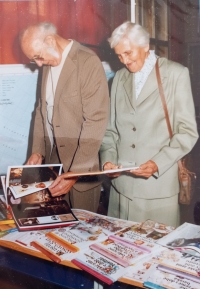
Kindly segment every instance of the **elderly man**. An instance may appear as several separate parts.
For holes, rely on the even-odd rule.
[[[179,64],[163,58],[158,58],[153,51],[149,51],[149,34],[139,25],[127,22],[115,28],[109,41],[110,45],[114,50],[125,67],[118,71],[112,84],[111,101],[111,112],[109,124],[101,148],[101,161],[104,169],[114,169],[118,166],[130,166],[135,164],[140,169],[133,170],[127,174],[112,174],[112,185],[110,195],[108,215],[141,222],[147,219],[152,219],[175,226],[179,225],[179,212],[178,197],[179,189],[177,161],[191,150],[196,142],[198,137],[188,69]],[[170,139],[157,82],[155,66],[157,60],[159,68],[174,138]]]
[[[83,46],[74,40],[63,38],[57,34],[55,26],[50,23],[40,23],[36,25],[30,26],[23,31],[20,38],[21,43],[21,47],[25,55],[39,66],[43,66],[41,93],[41,97],[36,112],[33,133],[32,153],[27,162],[28,165],[34,165],[41,164],[43,159],[48,163],[62,163],[64,172],[73,171],[90,171],[98,169],[98,151],[107,125],[109,105],[109,101],[107,81],[105,75],[101,62],[94,52]],[[100,193],[100,186],[98,182],[90,183],[79,183],[76,178],[70,179],[63,179],[51,185],[50,190],[53,196],[58,196],[66,193],[71,190],[70,195],[72,203],[74,207],[96,211],[98,205]]]

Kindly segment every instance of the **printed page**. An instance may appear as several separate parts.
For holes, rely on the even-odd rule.
[[[8,168],[6,182],[6,190],[9,186],[15,199],[25,196],[44,189],[48,188],[61,172],[62,168],[62,164],[56,164],[58,165],[53,164],[55,165],[25,166],[9,166]]]

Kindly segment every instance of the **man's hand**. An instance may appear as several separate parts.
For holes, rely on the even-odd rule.
[[[75,184],[78,179],[77,177],[69,178],[65,179],[67,173],[66,173],[57,177],[55,181],[48,187],[50,188],[48,188],[51,193],[52,196],[55,197],[68,193],[73,185]]]
[[[113,170],[115,169],[122,168],[122,166],[118,166],[110,162],[106,162],[104,165],[103,170],[110,170],[114,169]],[[105,174],[109,177],[114,177],[112,178],[119,177],[121,174],[121,172],[117,172],[113,173]]]
[[[132,170],[129,172],[131,173],[135,175],[135,176],[148,178],[154,174],[154,173],[158,171],[158,167],[157,167],[156,163],[151,160],[150,160],[145,163],[141,165],[140,166],[138,169]]]
[[[26,164],[27,165],[38,165],[42,164],[43,156],[41,154],[37,153],[33,153],[28,160]]]

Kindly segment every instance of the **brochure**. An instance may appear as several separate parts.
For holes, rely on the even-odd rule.
[[[7,171],[6,184],[6,191],[9,187],[15,199],[31,194],[40,190],[42,190],[48,188],[57,177],[57,176],[61,174],[62,166],[61,164],[51,164],[47,165],[43,165],[23,166],[9,166]]]

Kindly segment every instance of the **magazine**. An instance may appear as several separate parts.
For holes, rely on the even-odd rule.
[[[135,247],[130,244],[122,243],[115,242],[115,241],[109,238],[99,243],[97,243],[90,245],[90,249],[91,249],[108,258],[114,261],[124,267],[127,267],[133,264],[141,258],[146,252],[145,250],[139,249]]]
[[[81,252],[77,254],[75,258],[71,260],[75,265],[91,274],[102,281],[109,285],[118,280],[121,276],[125,274],[126,270],[127,269],[123,267],[117,263],[98,253],[93,250],[89,249],[86,250]]]
[[[77,177],[86,176],[95,176],[105,174],[110,174],[118,172],[122,172],[123,173],[128,172],[132,170],[135,170],[139,168],[138,166],[133,166],[127,167],[123,166],[125,167],[120,167],[116,169],[105,170],[101,171],[94,171],[78,172],[69,172],[65,174],[65,178]]]
[[[168,267],[161,265],[161,263],[166,263],[168,260],[173,261],[177,260],[177,253],[179,256],[179,258],[182,258],[180,253],[167,248],[160,247],[160,248],[151,253],[152,254],[147,255],[140,260],[134,266],[130,266],[125,274],[119,281],[127,283],[138,287],[157,288],[182,289],[195,289],[199,288],[200,278],[186,273],[178,270],[174,270]]]
[[[129,221],[121,219],[111,217],[102,215],[88,211],[79,209],[72,209],[73,212],[79,220],[80,221],[85,222],[85,224],[87,224],[91,227],[100,227],[102,231],[102,233],[106,236],[116,233],[124,229],[134,225],[139,225],[139,223],[133,221]]]
[[[52,228],[65,226],[77,223],[79,221],[71,210],[66,200],[63,199],[62,196],[58,197],[52,197],[48,189],[44,189],[26,196],[16,199],[14,197],[11,191],[8,188],[8,196],[7,194],[8,204],[14,220],[17,226],[20,231],[31,230],[36,230],[48,228]]]
[[[6,184],[6,191],[9,187],[15,199],[31,194],[40,190],[42,190],[48,188],[57,177],[57,176],[61,174],[62,166],[61,164],[48,164],[50,165],[45,165],[13,166],[9,166],[7,171]]]
[[[101,240],[105,240],[106,237],[102,230],[100,226],[93,226],[82,221],[78,221],[80,222],[74,226],[62,228],[59,228],[48,233],[47,232],[47,236],[56,242],[60,244],[69,250],[73,252],[77,252],[88,247],[93,244]]]
[[[136,224],[119,232],[114,235],[109,236],[109,239],[111,239],[116,242],[121,242],[122,244],[126,243],[127,244],[131,244],[137,248],[146,251],[146,253],[149,253],[158,248],[159,246],[155,241],[160,238],[161,238],[166,235],[170,232],[174,230],[174,227],[168,226],[164,224],[156,222],[152,220],[145,220],[147,221],[140,223],[142,224]]]
[[[188,223],[184,223],[184,224],[180,226],[168,235],[163,238],[156,243],[158,243],[163,246],[167,246],[168,247],[179,251],[183,253],[190,254],[195,256],[200,257],[200,226]]]
[[[71,251],[62,246],[56,242],[55,242],[49,238],[42,234],[43,235],[39,236],[34,240],[30,242],[30,245],[40,251],[50,259],[55,262],[58,263],[59,263],[66,258],[63,257],[67,254],[71,254]]]

